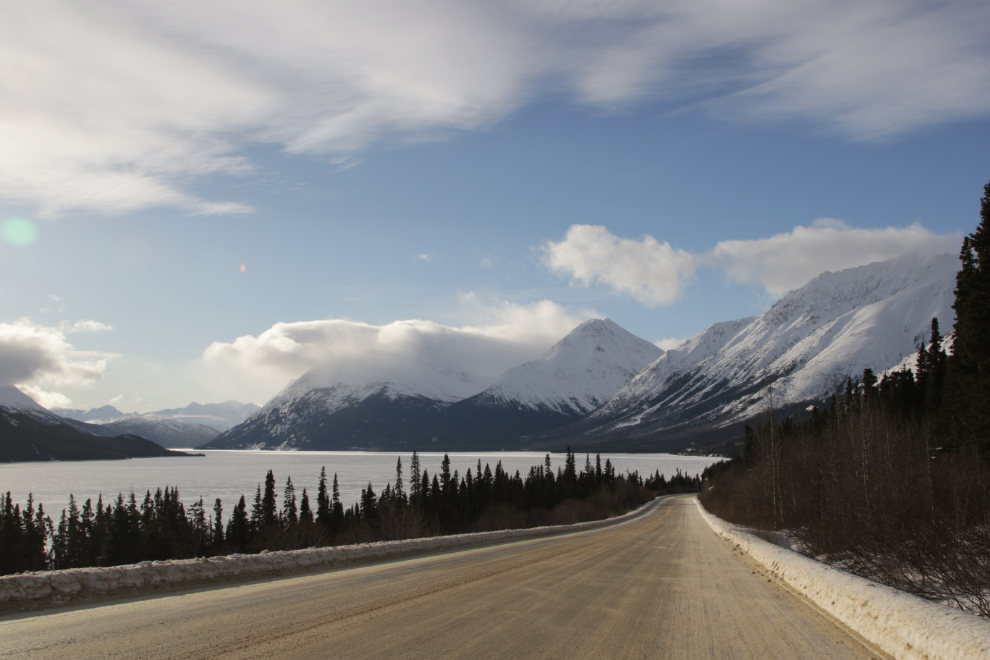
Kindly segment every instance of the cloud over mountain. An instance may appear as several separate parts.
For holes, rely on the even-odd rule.
[[[107,361],[113,355],[74,350],[61,330],[34,323],[28,319],[23,318],[11,323],[0,323],[0,385],[10,385],[37,381],[71,384],[85,383],[100,378],[105,370]]]
[[[571,278],[571,283],[587,286],[597,282],[619,295],[627,295],[648,306],[672,304],[681,298],[686,284],[697,268],[705,266],[722,269],[730,280],[760,286],[775,298],[801,286],[825,271],[836,271],[913,254],[929,256],[958,251],[962,238],[960,234],[937,235],[916,223],[907,227],[891,227],[872,229],[854,228],[836,219],[818,219],[810,227],[798,226],[791,231],[760,239],[719,241],[708,253],[693,254],[677,249],[648,235],[639,240],[616,237],[603,226],[573,225],[560,242],[547,241],[542,247],[545,265],[559,276]]]
[[[534,358],[584,319],[549,301],[523,305],[504,302],[485,307],[469,294],[465,300],[473,318],[473,324],[453,327],[430,321],[412,319],[377,325],[337,319],[277,324],[256,336],[246,335],[229,342],[215,342],[206,349],[203,356],[206,367],[212,371],[254,378],[289,380],[315,367],[323,367],[340,379],[366,379],[378,374],[398,375],[418,372],[424,360],[446,363],[481,383],[492,381],[508,368]]]

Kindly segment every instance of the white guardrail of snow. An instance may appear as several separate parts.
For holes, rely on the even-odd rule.
[[[665,498],[661,497],[623,515],[612,518],[575,524],[371,543],[244,555],[233,555],[181,560],[147,561],[132,565],[84,568],[26,573],[0,577],[0,612],[32,609],[122,597],[132,597],[160,591],[199,587],[322,569],[331,569],[411,557],[426,554],[571,533],[609,526],[627,521],[646,512]]]
[[[746,553],[769,570],[771,574],[811,600],[817,605],[867,640],[898,659],[967,660],[990,657],[990,622],[977,616],[937,603],[927,601],[902,591],[876,583],[770,543],[711,514],[696,499],[696,504],[703,517],[716,533]]]

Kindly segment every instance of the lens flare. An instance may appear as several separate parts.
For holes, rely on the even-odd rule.
[[[29,220],[22,218],[9,218],[0,225],[0,235],[6,241],[12,245],[21,247],[30,245],[37,241],[39,233],[35,225]]]
[[[239,272],[244,273],[246,270],[246,265],[242,263],[239,268]]]

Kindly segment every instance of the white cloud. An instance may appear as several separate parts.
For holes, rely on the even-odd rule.
[[[114,406],[122,402],[125,398],[123,394],[121,394],[116,396],[109,399],[108,404]]]
[[[583,225],[571,225],[563,241],[557,242],[548,241],[542,247],[544,263],[550,270],[563,277],[570,277],[572,282],[587,286],[596,282],[606,285],[618,293],[628,295],[647,306],[670,304],[680,299],[686,282],[695,272],[695,260],[688,252],[674,249],[667,242],[659,242],[648,234],[639,241],[616,237],[603,226]]]
[[[674,350],[681,346],[687,339],[669,338],[665,338],[654,342],[658,347],[665,351]]]
[[[96,332],[112,331],[112,326],[93,320],[82,320],[71,324],[64,322],[59,325],[59,329],[67,333]]]
[[[77,385],[90,383],[102,377],[109,359],[116,356],[109,354],[75,350],[67,341],[63,330],[36,324],[25,317],[12,323],[0,323],[0,385],[27,385],[45,383],[60,385]]]
[[[673,105],[700,103],[722,116],[772,122],[797,118],[853,139],[876,139],[945,121],[986,116],[990,107],[990,6],[972,1],[811,0],[807,2],[705,0],[525,1],[439,0],[336,3],[302,0],[289,5],[258,0],[175,0],[165,3],[104,2],[93,6],[56,0],[39,0],[7,6],[0,27],[0,95],[5,101],[0,123],[0,196],[51,215],[73,211],[123,212],[163,204],[202,214],[249,212],[238,200],[208,200],[191,191],[196,179],[218,174],[241,175],[254,171],[245,149],[260,143],[279,145],[289,153],[323,155],[338,165],[360,161],[359,150],[379,141],[420,141],[486,128],[545,93],[570,92],[580,102],[605,109],[660,98]]]
[[[631,296],[648,307],[671,304],[681,299],[685,285],[697,268],[704,266],[720,268],[733,281],[760,286],[775,298],[803,285],[826,270],[836,271],[915,253],[929,256],[958,251],[962,240],[962,234],[937,235],[917,223],[906,227],[867,229],[854,228],[837,219],[824,218],[815,221],[810,227],[797,226],[791,232],[760,239],[720,241],[708,254],[691,254],[648,236],[639,241],[617,237],[602,226],[572,225],[561,242],[546,242],[542,248],[545,264],[558,275],[571,278],[572,283],[586,286],[596,282],[607,286],[614,294]]]
[[[918,224],[900,228],[864,229],[853,228],[836,219],[819,219],[810,227],[797,226],[790,232],[762,239],[720,241],[704,260],[723,269],[728,277],[738,282],[763,286],[772,296],[779,296],[806,283],[825,270],[835,271],[894,258],[911,253],[934,255],[958,251],[963,237],[959,234],[937,235]]]
[[[59,392],[43,390],[41,387],[29,385],[21,384],[17,386],[21,391],[43,407],[49,410],[57,408],[72,408],[72,402],[70,398]]]
[[[465,387],[479,391],[509,368],[537,357],[584,319],[549,301],[525,305],[501,301],[485,305],[473,294],[466,294],[461,298],[465,316],[472,320],[472,324],[454,327],[423,320],[402,320],[378,326],[340,319],[277,324],[256,336],[246,335],[229,342],[214,342],[203,352],[204,367],[214,378],[243,385],[244,379],[252,380],[258,389],[257,398],[266,399],[286,382],[316,367],[332,373],[334,378],[360,380],[375,375],[392,378],[414,372],[424,362],[443,363],[470,376],[472,384]]]

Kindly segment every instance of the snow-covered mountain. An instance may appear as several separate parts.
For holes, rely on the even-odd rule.
[[[126,418],[102,424],[85,422],[60,415],[43,407],[14,386],[0,386],[0,461],[51,460],[81,460],[103,458],[122,458],[130,456],[158,456],[173,455],[162,446],[178,447],[202,442],[215,436],[218,432],[210,428],[182,422],[179,427],[164,430],[156,427],[148,420],[137,419],[138,425],[128,424]],[[186,439],[168,444],[170,440],[182,438]],[[193,426],[198,427],[195,434],[190,435]]]
[[[93,408],[85,410],[81,409],[65,408],[53,408],[52,412],[66,418],[84,422],[103,422],[124,417],[127,415],[111,405],[105,405],[98,408]]]
[[[90,425],[103,429],[106,435],[115,436],[125,434],[135,435],[152,441],[166,448],[180,448],[195,447],[208,442],[219,435],[220,431],[212,427],[179,419],[157,419],[144,416],[126,416],[106,422],[95,422]]]
[[[166,420],[175,420],[207,426],[220,431],[224,431],[242,422],[260,409],[259,405],[252,403],[243,403],[233,400],[220,403],[200,404],[195,402],[191,403],[183,408],[165,409],[141,415],[147,419]]]
[[[845,382],[846,376],[855,376],[868,367],[879,372],[898,364],[926,339],[933,316],[945,330],[952,326],[955,276],[960,267],[958,256],[948,254],[928,259],[912,255],[837,272],[825,272],[801,288],[788,293],[761,316],[716,324],[679,347],[666,353],[633,378],[615,396],[567,432],[575,438],[600,438],[661,437],[698,426],[722,427],[758,414],[764,404],[764,387],[772,382],[775,405],[781,407],[826,398]]]
[[[60,415],[42,406],[21,391],[15,386],[0,386],[0,410],[12,413],[24,414],[33,419],[47,425],[56,425],[65,424],[85,432],[94,433],[87,424],[71,418]],[[95,435],[104,435],[104,431],[96,431]]]
[[[554,428],[591,411],[622,387],[633,375],[663,353],[658,347],[625,331],[609,319],[588,321],[578,326],[540,358],[508,370],[490,386],[429,350],[413,362],[342,380],[329,367],[309,372],[288,386],[250,419],[209,443],[207,447],[276,447],[286,449],[322,449],[377,448],[411,446],[477,447],[480,442],[510,443],[520,437]]]
[[[586,415],[607,401],[634,376],[664,353],[659,347],[628,332],[609,319],[592,319],[581,324],[539,358],[509,370],[490,387],[475,397],[475,405],[496,409],[525,409],[550,412],[572,417]]]
[[[482,390],[486,384],[480,377],[455,364],[436,346],[425,346],[412,355],[380,360],[366,365],[362,371],[342,370],[336,365],[325,365],[313,369],[291,383],[251,417],[202,447],[209,448],[348,449],[353,448],[374,448],[423,438],[437,413],[453,403]]]
[[[143,413],[124,413],[110,405],[85,410],[77,409],[59,408],[52,411],[60,416],[79,421],[104,424],[123,419],[142,419],[152,421],[163,421],[172,420],[210,427],[217,431],[214,436],[242,422],[259,409],[258,405],[251,403],[245,404],[231,400],[222,403],[210,404],[201,404],[194,402],[183,408],[166,409]],[[170,425],[176,429],[182,425]]]
[[[208,442],[224,431],[242,422],[261,407],[251,403],[245,404],[232,400],[216,404],[192,403],[183,408],[167,409],[144,413],[124,413],[110,405],[87,410],[71,409],[56,409],[52,412],[66,419],[89,423],[91,432],[108,435],[131,434],[140,436],[169,448],[198,446]]]

